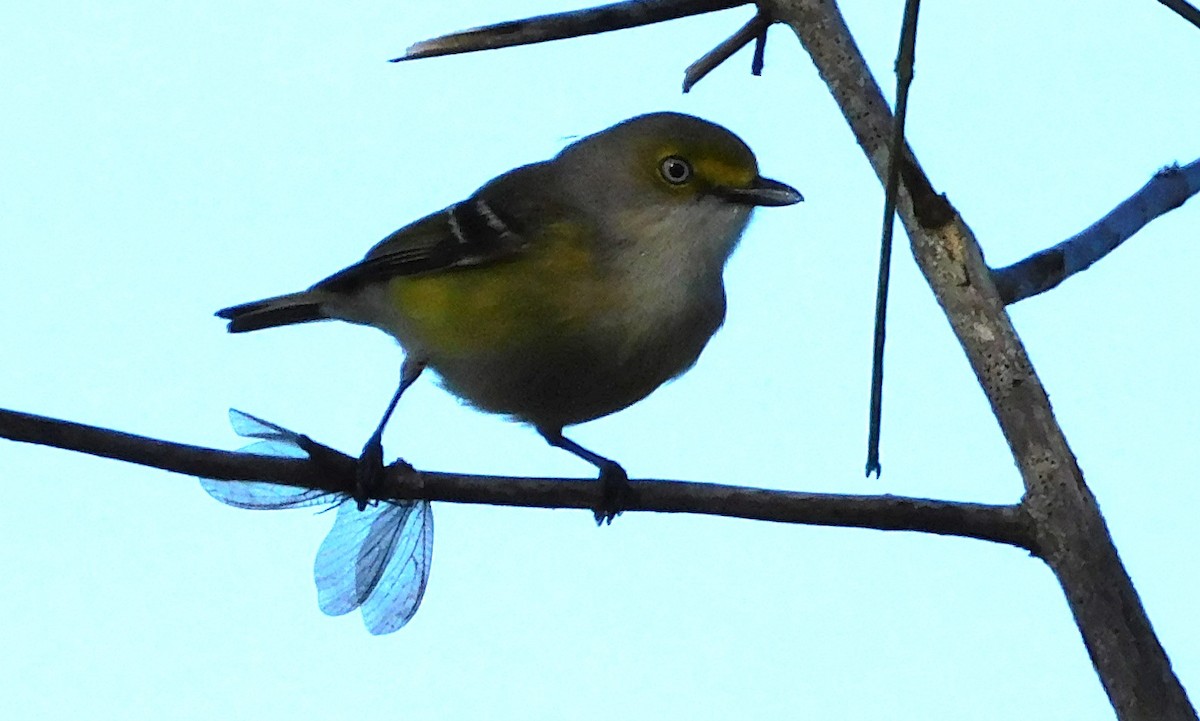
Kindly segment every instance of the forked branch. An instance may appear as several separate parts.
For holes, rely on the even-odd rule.
[[[1099,509],[1050,406],[1048,397],[1008,316],[974,235],[946,198],[936,193],[908,148],[901,174],[903,182],[897,207],[909,235],[914,256],[945,313],[985,393],[1012,452],[1027,492],[1021,504],[1033,517],[1039,555],[1046,560],[1063,589],[1090,656],[1112,704],[1121,720],[1193,720],[1197,717],[1152,628],[1137,593],[1118,556]],[[773,16],[790,25],[811,57],[877,175],[885,179],[892,115],[836,4],[827,0],[776,0],[771,3]]]
[[[761,70],[761,47],[765,42],[765,34],[770,24],[769,20],[761,11],[732,35],[685,69],[682,91],[687,94],[693,86],[742,48],[754,41],[759,41],[759,47],[756,51],[753,73],[758,75]]]
[[[1012,265],[993,271],[994,281],[1006,305],[1051,290],[1068,277],[1090,267],[1155,218],[1176,207],[1200,191],[1200,159],[1185,166],[1165,167],[1153,180],[1093,226],[1075,236]],[[396,62],[486,50],[572,38],[646,25],[751,4],[752,0],[636,0],[512,21],[452,33],[413,44]],[[767,27],[779,20],[773,8],[793,5],[802,10],[804,3],[758,1],[757,15],[685,70],[683,85],[684,93],[748,43],[756,40],[755,75],[761,67],[761,53]],[[1159,0],[1185,18],[1196,23],[1200,13],[1184,0]],[[881,252],[881,275],[886,272],[890,245],[884,242]],[[915,13],[906,10],[906,30],[914,34]],[[880,354],[882,325],[877,323],[876,355]],[[873,379],[872,409],[880,403]],[[905,88],[911,77],[900,76],[899,87]],[[894,203],[894,194],[888,191],[884,196]],[[878,464],[869,461],[868,472]]]

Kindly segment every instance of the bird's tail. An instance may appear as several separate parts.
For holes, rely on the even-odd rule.
[[[324,299],[321,293],[312,291],[303,291],[238,305],[223,309],[215,313],[218,317],[229,320],[228,331],[232,333],[248,332],[273,327],[323,320],[329,317],[322,309]]]

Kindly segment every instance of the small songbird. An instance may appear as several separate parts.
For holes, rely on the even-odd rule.
[[[232,333],[328,319],[374,326],[393,336],[405,350],[400,384],[360,460],[360,509],[382,469],[382,432],[401,395],[427,366],[439,374],[447,390],[481,410],[505,415],[533,426],[550,443],[598,467],[603,490],[595,511],[597,522],[611,521],[629,498],[628,478],[622,466],[563,437],[563,428],[623,410],[690,368],[725,318],[723,271],[756,206],[787,206],[803,200],[793,187],[760,176],[755,155],[737,136],[719,125],[681,113],[656,113],[636,117],[572,143],[551,160],[520,167],[491,180],[470,197],[396,231],[372,248],[364,259],[302,291],[219,310]]]

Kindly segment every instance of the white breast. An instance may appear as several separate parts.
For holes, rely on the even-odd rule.
[[[621,319],[612,319],[621,324],[627,352],[645,352],[646,347],[679,340],[678,334],[703,332],[704,327],[711,326],[703,341],[720,326],[724,313],[723,269],[748,223],[751,209],[746,206],[733,205],[714,198],[702,198],[686,206],[661,207],[642,211],[623,218],[624,238],[638,238],[616,258],[623,296]],[[628,232],[632,228],[641,228],[639,233]]]

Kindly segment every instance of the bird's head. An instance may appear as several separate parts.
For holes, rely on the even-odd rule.
[[[668,245],[674,252],[688,246],[723,263],[735,246],[755,206],[786,206],[802,201],[802,195],[789,185],[760,176],[755,155],[741,139],[722,126],[685,114],[662,112],[635,117],[569,145],[553,162],[570,197],[581,199],[582,208],[616,237],[643,247],[651,244]]]

